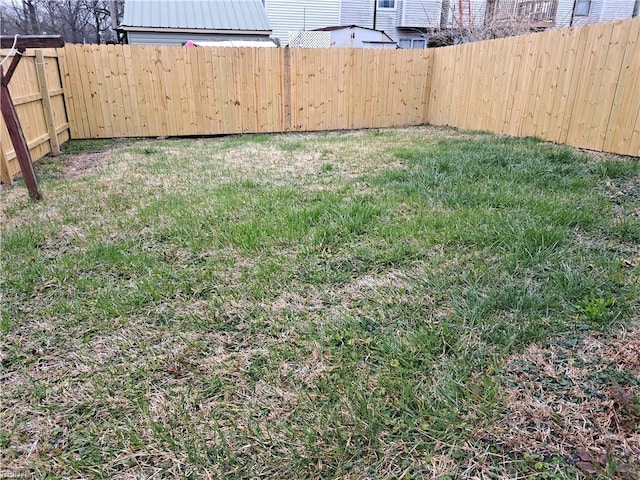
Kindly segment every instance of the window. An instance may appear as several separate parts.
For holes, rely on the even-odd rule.
[[[395,9],[395,0],[378,0],[378,8],[383,9]]]
[[[575,0],[574,7],[574,15],[577,16],[588,16],[590,12],[590,10],[591,0]]]
[[[401,38],[398,43],[399,47],[403,49],[422,49],[426,48],[426,39],[403,39]]]

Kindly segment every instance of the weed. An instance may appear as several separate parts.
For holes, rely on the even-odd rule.
[[[279,146],[283,151],[288,152],[292,152],[305,149],[305,143],[301,141],[284,141],[286,142],[281,142]]]
[[[332,171],[334,168],[333,164],[331,163],[323,163],[320,168],[320,172],[325,173]]]
[[[63,153],[70,155],[76,155],[84,153],[97,152],[112,147],[116,141],[109,139],[94,139],[90,140],[71,140],[65,144],[62,148]]]
[[[615,301],[614,297],[609,296],[603,297],[592,294],[580,301],[577,307],[578,312],[583,315],[587,321],[597,323],[607,318]]]

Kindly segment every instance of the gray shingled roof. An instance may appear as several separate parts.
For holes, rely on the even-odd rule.
[[[166,28],[217,30],[236,30],[271,31],[265,8],[261,0],[125,0],[124,16],[121,27]]]

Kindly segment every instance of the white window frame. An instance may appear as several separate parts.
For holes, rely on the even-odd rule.
[[[393,7],[385,7],[380,5],[380,2],[385,0],[376,0],[377,4],[376,3],[378,11],[379,10],[388,11],[392,11],[397,9],[397,6],[398,0],[393,0]]]
[[[401,42],[409,42],[409,46],[407,47],[400,47],[403,49],[426,49],[428,45],[427,39],[425,38],[400,38],[398,42],[399,47]],[[415,41],[422,42],[423,42],[423,47],[418,48],[414,47],[414,42],[417,42]]]
[[[590,15],[590,11],[592,2],[591,0],[575,0],[574,9],[574,16],[579,17],[586,17]]]

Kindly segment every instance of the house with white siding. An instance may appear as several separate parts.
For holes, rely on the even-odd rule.
[[[309,31],[328,26],[340,24],[340,0],[316,0],[312,1],[296,0],[263,0],[272,30],[272,36],[278,38],[282,46],[288,45],[288,41],[290,33],[305,31]]]
[[[316,29],[312,31],[304,31],[290,32],[288,40],[288,47],[293,48],[361,48],[394,49],[398,48],[397,43],[390,38],[387,34],[381,31],[368,28],[351,25],[349,26],[333,26]]]
[[[522,20],[544,28],[562,28],[623,19],[638,15],[638,0],[487,0],[485,20]]]
[[[403,48],[426,48],[430,33],[441,30],[454,30],[477,29],[490,22],[525,21],[535,29],[575,26],[638,16],[638,0],[315,0],[311,1],[297,0],[263,0],[273,31],[273,36],[279,38],[282,45],[287,45],[290,34],[336,25],[353,25],[383,31]]]
[[[441,24],[442,0],[316,0],[312,1],[294,0],[264,0],[265,5],[274,36],[278,38],[283,46],[287,44],[290,32],[308,31],[335,25],[354,26],[383,31],[394,41],[404,48],[426,48],[425,34],[439,29]]]
[[[639,14],[638,10],[640,3],[638,0],[558,0],[558,4],[556,16],[556,27],[563,27],[578,26],[601,22],[625,19]]]

